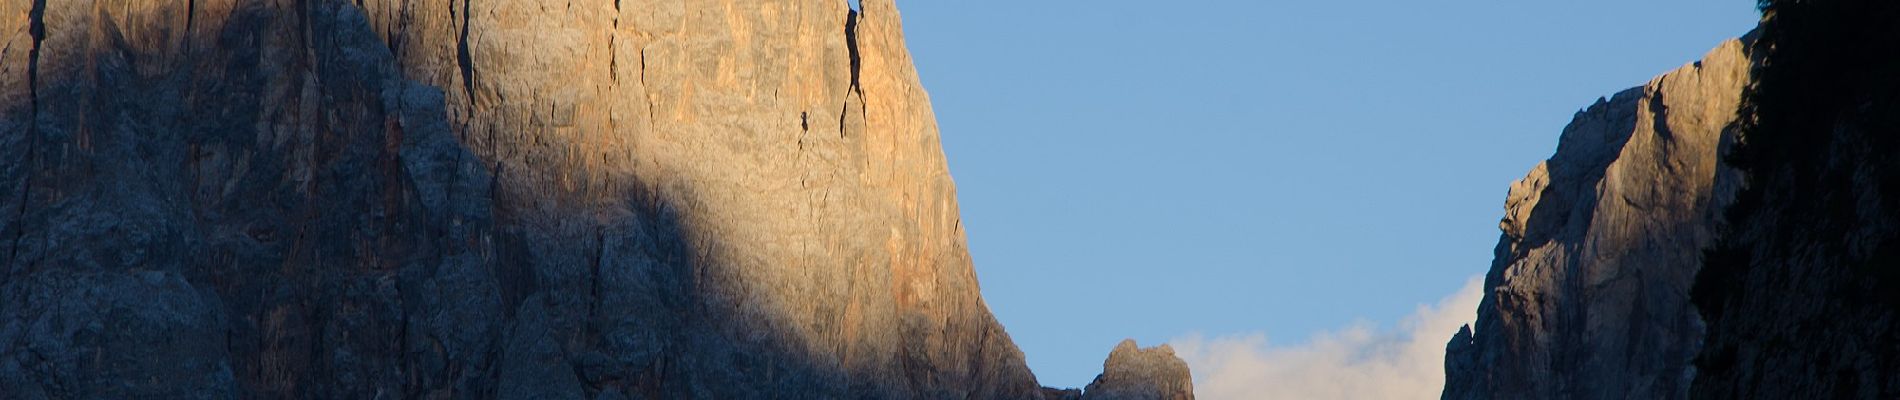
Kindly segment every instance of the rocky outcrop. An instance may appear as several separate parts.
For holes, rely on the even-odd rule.
[[[1748,93],[1741,142],[1733,161],[1750,179],[1728,215],[1730,227],[1710,252],[1693,297],[1707,323],[1706,343],[1698,359],[1692,397],[1703,399],[1768,398],[1900,399],[1900,276],[1900,160],[1894,157],[1900,150],[1900,67],[1900,3],[1885,1],[1823,0],[1815,1],[1767,1],[1760,40],[1754,48],[1764,58]]]
[[[1078,400],[1082,398],[1082,390],[1070,388],[1056,388],[1044,387],[1041,392],[1044,400]]]
[[[771,1],[307,0],[0,0],[0,72],[0,373],[10,398],[946,398],[1037,398],[1043,392],[979,295],[930,106],[904,48],[901,23],[891,1]]]
[[[1699,347],[1702,326],[1688,296],[1705,247],[1715,239],[1715,223],[1738,182],[1734,172],[1719,161],[1751,67],[1742,42],[1730,41],[1714,49],[1701,61],[1656,78],[1644,86],[1621,92],[1580,112],[1562,134],[1555,155],[1510,187],[1502,231],[1475,325],[1459,331],[1447,348],[1445,399],[1515,399],[1682,398],[1694,373],[1689,364]]]
[[[1149,348],[1141,348],[1132,340],[1124,340],[1117,345],[1104,363],[1104,371],[1081,392],[1079,398],[1084,400],[1193,400],[1192,379],[1187,364],[1175,355],[1170,345],[1164,344]]]

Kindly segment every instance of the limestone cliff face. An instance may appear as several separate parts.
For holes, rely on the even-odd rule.
[[[0,267],[0,384],[17,398],[170,397],[205,398],[1037,398],[1043,392],[979,294],[930,105],[904,48],[900,18],[890,0],[867,0],[855,11],[843,1],[237,0],[0,0]]]
[[[363,7],[408,76],[447,90],[449,117],[468,146],[495,170],[504,236],[518,236],[537,285],[582,293],[589,285],[587,261],[614,245],[613,227],[633,218],[628,203],[651,202],[679,227],[698,308],[680,313],[705,317],[720,336],[815,363],[801,368],[863,379],[820,379],[857,393],[1022,397],[1036,388],[1017,351],[979,298],[931,108],[903,45],[899,16],[889,0],[865,2],[861,13],[838,1],[596,1],[557,3],[521,1],[367,1]]]
[[[1701,61],[1656,78],[1644,86],[1624,91],[1581,111],[1563,133],[1556,154],[1510,188],[1496,252],[1475,326],[1459,332],[1448,346],[1446,399],[1577,398],[1680,398],[1686,395],[1694,372],[1689,363],[1698,350],[1703,327],[1688,297],[1705,247],[1712,242],[1719,215],[1738,183],[1734,172],[1719,160],[1749,75],[1750,63],[1739,40],[1718,46]]]

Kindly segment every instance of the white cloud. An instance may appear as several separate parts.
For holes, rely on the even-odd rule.
[[[1446,344],[1459,327],[1475,319],[1475,311],[1482,294],[1482,277],[1473,277],[1462,289],[1433,306],[1421,305],[1393,330],[1363,322],[1342,330],[1318,333],[1307,343],[1291,346],[1274,345],[1262,334],[1205,338],[1198,334],[1172,341],[1172,345],[1193,370],[1195,395],[1203,400],[1340,399],[1438,399],[1444,382],[1443,359]]]

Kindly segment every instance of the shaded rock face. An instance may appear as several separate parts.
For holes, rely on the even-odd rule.
[[[1704,59],[1588,107],[1565,129],[1555,155],[1510,187],[1500,240],[1475,325],[1459,331],[1447,348],[1445,399],[1598,398],[1680,398],[1686,396],[1694,373],[1689,364],[1699,347],[1702,325],[1688,296],[1705,247],[1714,240],[1716,221],[1739,182],[1734,171],[1719,161],[1751,67],[1740,41],[1729,41],[1709,53]]]
[[[405,80],[366,28],[359,14],[331,2],[293,10],[263,3],[237,7],[198,2],[196,14],[178,2],[5,1],[0,10],[10,24],[0,60],[0,185],[4,247],[0,253],[0,384],[11,398],[142,398],[375,397],[449,389],[481,392],[485,376],[461,372],[494,363],[502,313],[491,242],[490,181],[477,158],[460,148],[443,117],[442,92]]]
[[[1043,393],[979,295],[931,110],[904,48],[899,18],[890,0],[867,0],[855,11],[842,1],[281,1],[0,0],[0,88],[0,385],[14,398],[1038,398]]]
[[[1693,397],[1707,399],[1762,398],[1900,398],[1900,277],[1900,157],[1900,78],[1893,73],[1900,67],[1900,4],[1886,1],[1768,1],[1757,50],[1764,60],[1747,95],[1741,145],[1735,153],[1735,166],[1747,172],[1750,181],[1729,213],[1729,229],[1711,251],[1693,297],[1708,324],[1706,343],[1699,356]]]
[[[1118,344],[1104,363],[1104,372],[1086,387],[1077,398],[1085,400],[1193,400],[1192,379],[1188,367],[1184,361],[1176,357],[1171,347],[1165,344],[1150,348],[1141,348],[1132,340],[1124,340]]]

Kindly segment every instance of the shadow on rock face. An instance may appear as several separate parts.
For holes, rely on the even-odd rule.
[[[794,341],[760,323],[736,324],[702,294],[732,292],[703,277],[722,273],[718,264],[695,258],[717,244],[678,217],[678,206],[634,180],[614,206],[554,219],[525,196],[498,191],[496,166],[469,151],[449,123],[442,90],[405,79],[388,48],[354,4],[325,0],[290,4],[202,1],[123,6],[12,1],[0,5],[0,15],[30,15],[28,29],[0,29],[30,35],[1,38],[9,49],[0,59],[0,267],[0,384],[12,398],[739,398],[780,397],[773,391],[840,397],[850,383],[839,367],[802,359]]]

